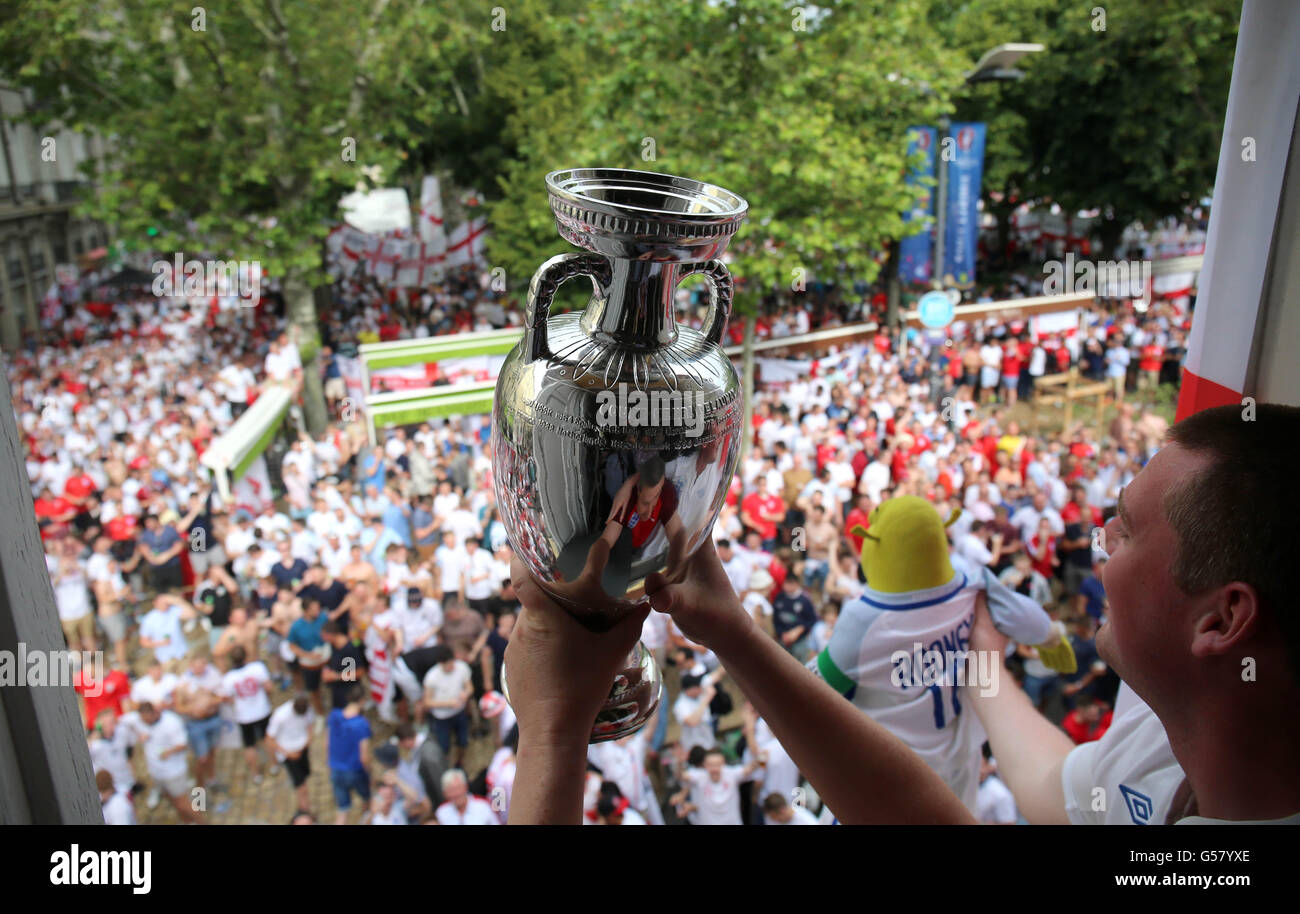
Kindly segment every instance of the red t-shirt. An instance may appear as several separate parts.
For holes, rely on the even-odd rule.
[[[1163,348],[1154,344],[1149,344],[1141,348],[1139,367],[1141,371],[1159,371],[1161,367],[1161,363],[1163,352]]]
[[[828,442],[817,445],[816,454],[817,472],[820,473],[827,463],[836,455],[836,447]]]
[[[1057,540],[1052,535],[1048,537],[1046,550],[1042,558],[1037,558],[1042,546],[1041,539],[1036,533],[1029,540],[1031,562],[1033,569],[1049,580],[1053,577],[1053,570],[1051,560],[1056,551]]]
[[[36,499],[34,503],[35,514],[38,518],[51,519],[62,516],[71,511],[75,511],[75,506],[62,496],[57,496],[52,499],[40,498]]]
[[[639,548],[645,544],[661,523],[666,524],[676,510],[677,504],[677,494],[671,482],[665,481],[659,496],[648,514],[642,515],[637,512],[637,494],[635,490],[625,507],[615,519],[620,525],[631,531],[633,547]]]
[[[65,484],[64,495],[70,499],[83,500],[97,490],[94,482],[89,475],[83,473],[69,478]]]
[[[101,683],[87,682],[83,678],[84,670],[79,670],[74,677],[73,684],[74,689],[83,699],[86,717],[86,727],[88,731],[93,729],[96,717],[107,708],[113,710],[115,718],[121,715],[123,702],[129,697],[130,682],[125,672],[120,670],[113,670],[106,675]],[[92,690],[97,691],[96,695],[86,694]]]
[[[1017,349],[1014,347],[1008,347],[1004,352],[1001,373],[1006,376],[1019,376],[1021,365],[1021,359]]]
[[[743,487],[740,476],[736,473],[733,477],[725,498],[725,503],[730,506],[735,507],[738,503]]]
[[[1082,510],[1075,502],[1071,501],[1062,509],[1061,513],[1062,521],[1067,524],[1075,523],[1080,521],[1082,517]],[[1092,506],[1088,506],[1089,516],[1093,526],[1102,526],[1102,515],[1100,510]]]
[[[118,542],[130,540],[134,538],[138,524],[138,519],[133,515],[120,515],[107,522],[104,528],[111,539]]]
[[[787,569],[779,560],[774,557],[769,564],[768,571],[774,582],[773,588],[767,596],[770,601],[774,601],[781,592],[788,573]]]
[[[995,435],[986,435],[979,441],[979,447],[991,467],[997,467],[996,455],[999,449],[998,444],[999,438]]]
[[[859,525],[865,529],[869,529],[869,514],[856,507],[848,513],[845,523],[845,531],[855,547],[856,554],[860,555],[864,541],[862,537],[854,535],[851,531],[854,527]]]
[[[1112,720],[1113,712],[1107,710],[1095,724],[1088,725],[1081,721],[1077,711],[1071,711],[1062,722],[1062,726],[1076,744],[1080,744],[1100,739],[1108,729]]]
[[[742,511],[750,516],[753,520],[753,526],[764,540],[773,539],[776,535],[776,523],[763,519],[763,512],[783,512],[785,507],[783,500],[779,496],[770,494],[764,497],[757,492],[752,492],[742,500]]]

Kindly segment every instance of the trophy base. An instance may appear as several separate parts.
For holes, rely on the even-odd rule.
[[[638,641],[629,655],[625,669],[618,675],[592,726],[589,742],[596,743],[619,739],[634,734],[646,724],[660,703],[662,681],[660,669],[651,652]],[[507,670],[503,664],[501,675],[502,694],[511,702]]]

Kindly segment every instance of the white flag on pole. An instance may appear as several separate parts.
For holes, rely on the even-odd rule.
[[[448,238],[448,243],[446,263],[448,267],[455,267],[469,264],[486,265],[485,244],[487,233],[486,218],[475,218],[457,227]]]
[[[429,246],[428,250],[434,254],[444,253],[447,248],[447,240],[443,218],[443,209],[439,181],[435,176],[426,176],[422,181],[418,227],[420,240]]]

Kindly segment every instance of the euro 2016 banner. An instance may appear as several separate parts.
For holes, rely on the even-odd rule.
[[[935,127],[909,127],[907,133],[909,162],[915,162],[919,156],[922,161],[908,171],[905,182],[918,195],[916,204],[903,214],[904,234],[899,247],[899,275],[903,282],[929,283],[932,275],[932,239],[927,221],[933,212],[933,184],[925,180],[934,176],[936,136]],[[916,231],[908,236],[907,231]]]
[[[953,123],[943,154],[946,160],[947,182],[947,206],[942,274],[945,285],[960,288],[971,288],[975,282],[976,255],[979,224],[978,204],[981,196],[982,170],[985,146],[985,123]]]

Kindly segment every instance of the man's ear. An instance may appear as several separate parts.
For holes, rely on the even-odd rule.
[[[1206,595],[1201,610],[1201,615],[1197,618],[1191,647],[1193,656],[1203,658],[1224,655],[1240,649],[1246,642],[1258,633],[1260,622],[1260,608],[1258,594],[1252,586],[1243,582],[1231,582]]]

